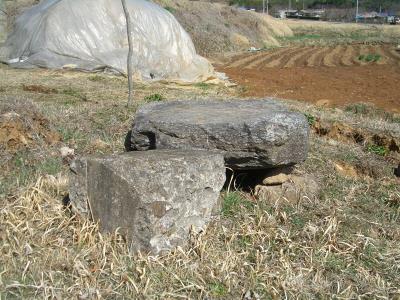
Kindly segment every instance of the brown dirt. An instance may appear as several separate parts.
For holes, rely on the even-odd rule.
[[[346,49],[341,59],[341,64],[344,66],[352,66],[354,57],[355,57],[355,52],[354,47],[350,45],[351,46],[346,47]]]
[[[321,63],[326,53],[330,51],[330,48],[328,47],[321,47],[323,48],[318,48],[318,50],[305,59],[308,61],[306,66],[311,67],[319,66]]]
[[[40,93],[45,94],[55,94],[59,92],[57,90],[53,88],[49,88],[42,85],[23,85],[22,88],[25,91]]]
[[[342,161],[337,161],[332,163],[337,173],[345,177],[357,179],[375,180],[380,178],[384,178],[385,174],[381,174],[379,164],[374,163],[370,161],[357,160],[352,164]]]
[[[364,129],[360,129],[344,123],[338,122],[330,122],[318,120],[311,126],[313,131],[320,136],[324,136],[342,142],[352,143],[356,143],[362,146],[375,145],[385,147],[388,151],[400,153],[400,139],[392,134],[384,132],[375,132]]]
[[[273,55],[265,57],[265,54],[261,62],[257,68],[259,69],[263,69],[265,67],[271,67],[270,63],[272,62],[273,63],[277,61],[276,58],[281,58],[288,54],[289,53],[294,52],[294,50],[289,48],[285,48],[287,49],[279,49],[274,52]]]
[[[280,98],[293,99],[316,103],[322,99],[327,100],[333,106],[343,106],[357,102],[368,102],[386,110],[394,112],[400,112],[400,101],[398,84],[400,80],[400,55],[395,51],[393,45],[349,45],[326,48],[304,47],[285,51],[281,50],[265,51],[264,55],[259,53],[253,54],[244,54],[234,57],[227,64],[215,67],[220,71],[225,72],[232,80],[245,87],[243,96],[256,97],[274,96]],[[359,62],[358,57],[362,54],[379,54],[382,58],[377,62]],[[254,62],[262,64],[257,66]],[[257,58],[253,61],[250,57]],[[277,56],[276,53],[283,53]],[[251,61],[251,66],[247,63]]]
[[[37,111],[31,102],[25,103],[26,108],[23,108],[23,104],[17,101],[5,101],[9,103],[3,103],[4,106],[0,107],[0,149],[5,150],[12,153],[24,147],[36,147],[43,143],[49,145],[55,144],[61,140],[60,135],[52,129],[49,121]]]

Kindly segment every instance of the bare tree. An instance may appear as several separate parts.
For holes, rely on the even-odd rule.
[[[126,20],[127,27],[127,31],[128,43],[129,48],[127,60],[127,67],[128,85],[129,93],[127,105],[128,106],[132,103],[133,97],[133,83],[132,64],[133,54],[132,33],[132,25],[130,15],[127,7],[126,0],[121,0],[122,5]]]

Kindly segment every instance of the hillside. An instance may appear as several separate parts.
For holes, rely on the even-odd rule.
[[[176,0],[156,0],[156,2],[174,14],[174,15],[191,36],[198,52],[203,55],[208,56],[211,54],[231,51],[246,50],[250,47],[254,47],[258,48],[279,46],[280,44],[277,38],[282,37],[289,37],[293,35],[291,30],[288,26],[277,20],[269,16],[265,16],[249,11],[245,11],[223,4],[198,1]]]

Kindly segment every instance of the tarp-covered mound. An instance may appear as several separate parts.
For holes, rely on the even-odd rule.
[[[4,47],[0,49],[0,60],[12,66],[20,68],[38,67],[53,68],[75,68],[88,71],[94,71],[109,69],[126,74],[126,65],[128,49],[126,21],[120,0],[43,0],[41,3],[24,12],[17,20],[14,28],[7,40]],[[193,82],[205,80],[213,75],[213,69],[210,63],[204,58],[197,55],[191,38],[172,15],[168,11],[153,3],[145,0],[127,0],[128,9],[131,14],[133,47],[134,48],[133,65],[135,72],[140,75],[142,79],[162,79],[189,82]]]

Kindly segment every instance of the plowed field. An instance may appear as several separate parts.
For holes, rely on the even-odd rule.
[[[219,70],[224,72],[233,80],[245,87],[243,95],[256,97],[271,96],[309,101],[314,103],[319,102],[327,103],[333,106],[340,105],[345,105],[356,102],[370,102],[381,108],[393,111],[400,112],[400,54],[393,45],[361,45],[340,45],[333,47],[303,47],[283,48],[267,51],[237,55],[224,65],[216,66]]]

